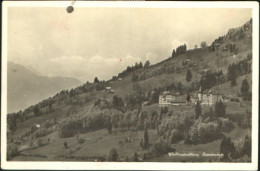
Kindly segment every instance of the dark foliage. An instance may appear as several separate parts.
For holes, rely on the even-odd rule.
[[[202,112],[200,102],[197,102],[195,108],[195,119],[198,119]]]
[[[226,108],[223,102],[221,101],[217,102],[215,104],[215,115],[218,117],[224,117],[226,115],[226,111],[225,108]]]
[[[236,150],[233,142],[232,142],[230,137],[228,137],[224,136],[221,142],[220,147],[220,153],[224,154],[223,160],[224,158],[224,160],[228,158],[229,156],[233,158],[238,158],[239,156],[238,157],[238,152]]]
[[[249,90],[249,84],[246,78],[242,81],[241,90],[242,96],[246,96],[248,94]]]
[[[111,161],[117,161],[118,157],[118,154],[116,149],[115,148],[111,148],[113,149],[110,149],[108,156],[108,160]]]
[[[192,74],[190,70],[188,68],[186,76],[186,81],[189,82],[190,82],[192,78]]]
[[[94,79],[94,83],[99,83],[99,80],[96,76]]]

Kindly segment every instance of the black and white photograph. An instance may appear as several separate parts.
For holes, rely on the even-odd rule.
[[[2,168],[20,169],[43,168],[58,164],[61,169],[76,168],[88,169],[88,165],[93,169],[123,169],[175,169],[179,167],[195,169],[194,162],[201,169],[213,169],[211,163],[217,171],[228,166],[240,169],[257,170],[258,142],[258,123],[259,39],[259,11],[257,2],[216,2],[212,4],[208,2],[82,2],[75,1],[56,2],[30,2],[3,2],[2,54],[1,153]]]

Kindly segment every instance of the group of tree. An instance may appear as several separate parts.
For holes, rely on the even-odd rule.
[[[120,108],[124,107],[124,102],[122,98],[116,95],[114,95],[112,101],[112,106],[117,109],[122,109]]]
[[[236,78],[239,76],[243,76],[241,75],[247,74],[251,72],[251,67],[250,63],[246,62],[249,60],[245,59],[243,60],[242,60],[237,63],[233,63],[228,66],[228,75],[227,73],[228,78],[231,82],[231,87],[236,86]]]
[[[218,84],[216,83],[220,84],[222,81],[223,80],[218,79],[222,77],[223,73],[220,71],[217,72],[207,72],[206,74],[202,75],[200,82],[200,87],[201,85],[202,91],[203,91],[212,87],[216,85]]]
[[[207,48],[207,43],[204,41],[202,41],[200,45],[200,47],[204,49],[206,46]]]
[[[164,66],[156,68],[157,69],[146,71],[148,70],[137,71],[133,72],[132,77],[132,81],[134,82],[138,81],[142,81],[152,77],[156,77],[157,76],[165,73],[170,74],[175,72],[175,70],[177,70],[178,66],[176,69],[174,66],[170,65],[164,65]]]
[[[140,108],[142,104],[142,102],[144,98],[144,96],[140,93],[135,91],[135,92],[128,94],[125,99],[127,108],[131,110]]]
[[[227,47],[229,49],[230,53],[238,54],[238,52],[239,48],[235,45],[237,44],[228,44]]]
[[[127,75],[132,72],[136,71],[140,69],[147,68],[149,65],[150,67],[150,62],[151,61],[147,60],[144,65],[144,67],[142,63],[142,62],[137,63],[137,61],[134,66],[127,66],[127,68],[125,70],[118,74],[118,77],[123,77]]]
[[[225,117],[226,115],[226,107],[224,103],[223,104],[222,100],[218,101],[215,104],[215,116],[218,117]],[[195,106],[195,114],[194,118],[197,119],[201,116],[202,116],[202,111],[201,106],[199,101],[198,100]],[[209,115],[213,115],[213,113],[214,112],[210,111]],[[206,115],[205,113],[204,115]]]
[[[186,44],[184,44],[179,46],[175,49],[177,50],[173,49],[171,57],[177,57],[177,56],[185,53],[187,49]]]
[[[230,78],[235,76],[235,77],[247,74],[251,72],[251,64],[247,61],[249,60],[245,59],[240,61],[239,62],[230,64],[228,67],[228,76],[229,80]]]
[[[235,159],[241,158],[245,156],[245,155],[251,158],[251,152],[252,148],[251,143],[251,138],[248,137],[248,135],[245,135],[245,137],[242,141],[240,147],[236,147],[232,141],[230,137],[228,137],[224,136],[221,142],[220,147],[220,153],[221,153],[225,156],[220,160],[225,161],[232,161]]]
[[[241,94],[244,100],[251,100],[252,98],[252,94],[249,90],[249,84],[247,79],[246,78],[242,81],[241,90]]]

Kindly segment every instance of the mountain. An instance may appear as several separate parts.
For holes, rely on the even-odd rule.
[[[48,77],[40,75],[31,68],[27,68],[21,65],[12,62],[8,62],[7,81],[7,107],[8,113],[13,112],[24,109],[30,105],[35,104],[61,90],[66,89],[70,89],[75,87],[81,84],[81,82],[75,78],[65,77]]]

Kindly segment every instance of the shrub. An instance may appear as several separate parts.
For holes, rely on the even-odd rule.
[[[19,154],[18,150],[18,146],[14,144],[8,144],[7,147],[7,160],[9,160],[18,155]]]
[[[117,150],[115,148],[111,148],[113,149],[110,149],[108,159],[110,161],[117,161],[118,155]]]
[[[64,144],[64,148],[67,149],[68,148],[68,144],[65,140]]]
[[[45,136],[53,132],[53,131],[50,127],[49,129],[43,128],[39,128],[41,129],[37,129],[33,134],[33,137],[36,138]]]
[[[38,147],[44,146],[43,145],[43,143],[41,138],[40,137],[37,141],[37,143]]]
[[[79,138],[77,142],[80,144],[82,144],[86,141],[82,138]]]
[[[172,148],[171,148],[169,144],[168,145],[167,141],[160,139],[162,140],[159,140],[155,143],[154,148],[154,150],[156,153],[163,154],[170,152],[174,152],[176,150]]]
[[[183,133],[182,133],[177,129],[172,129],[170,132],[169,142],[170,144],[177,143],[183,139],[184,137],[183,138]]]
[[[138,160],[139,162],[138,155],[135,151],[133,158],[133,160],[137,162]]]
[[[150,144],[149,143],[149,137],[147,129],[145,127],[144,132],[144,136],[141,140],[140,145],[142,149],[144,149],[148,148]]]
[[[249,157],[251,157],[251,137],[248,137],[248,135],[246,135],[244,140],[241,153],[243,154],[241,154],[242,156],[247,155]]]
[[[124,143],[122,140],[119,140],[118,143],[121,147]]]
[[[72,118],[64,121],[60,124],[58,129],[59,135],[62,138],[71,137],[73,136],[80,131],[81,131],[82,127],[82,123],[80,119],[76,119]]]
[[[221,127],[221,131],[226,132],[228,132],[232,130],[234,126],[233,125],[231,121],[229,119],[225,118],[220,118],[218,121],[218,122]]]
[[[220,123],[216,121],[212,122],[204,123],[200,120],[197,120],[191,128],[189,132],[189,136],[188,136],[190,141],[194,144],[207,143],[215,140],[221,137],[222,136],[221,127]]]

